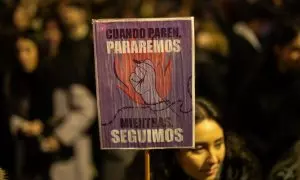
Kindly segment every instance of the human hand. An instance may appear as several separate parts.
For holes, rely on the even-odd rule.
[[[49,137],[48,137],[42,140],[40,146],[41,150],[44,152],[55,152],[59,150],[60,148],[60,144],[58,140],[56,140],[58,139],[52,136],[51,136]]]
[[[139,93],[147,104],[154,104],[160,102],[160,98],[156,90],[156,85],[155,76],[156,76],[154,67],[153,63],[149,60],[146,60],[142,62],[136,62],[137,66],[136,64],[135,72],[131,74],[130,79],[130,81],[134,88],[137,93]]]
[[[130,82],[131,82],[133,86],[136,91],[137,92],[142,95],[149,91],[150,91],[153,89],[155,89],[155,73],[154,69],[153,64],[150,60],[146,60],[143,62],[136,62],[137,66],[136,64],[135,72],[131,74],[130,78]]]

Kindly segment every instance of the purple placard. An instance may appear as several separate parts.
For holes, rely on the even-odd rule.
[[[192,17],[189,18],[162,18],[140,19],[117,19],[93,20],[94,39],[95,61],[97,88],[97,94],[99,118],[100,139],[101,149],[147,149],[170,148],[189,148],[194,147],[194,55],[194,21]]]

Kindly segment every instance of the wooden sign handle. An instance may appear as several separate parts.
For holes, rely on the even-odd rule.
[[[149,150],[146,150],[145,153],[145,180],[150,180],[150,173],[151,175],[150,168],[150,154]]]

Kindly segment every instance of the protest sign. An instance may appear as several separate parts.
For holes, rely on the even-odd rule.
[[[194,34],[194,24],[193,18],[151,18],[147,19],[115,19],[93,20],[95,63],[95,69],[96,73],[99,126],[101,145],[101,149],[149,149],[172,148],[189,148],[194,147]]]

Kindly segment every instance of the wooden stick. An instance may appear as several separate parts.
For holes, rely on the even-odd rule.
[[[150,173],[151,175],[150,168],[150,154],[149,150],[146,150],[145,153],[145,180],[150,180]]]

